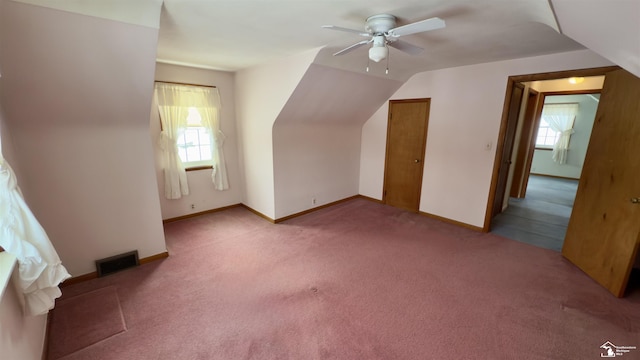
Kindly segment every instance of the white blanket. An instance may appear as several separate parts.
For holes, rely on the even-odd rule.
[[[54,307],[55,299],[62,295],[58,285],[70,276],[62,264],[59,257],[44,230],[28,207],[21,194],[14,172],[6,161],[0,157],[0,246],[17,258],[19,266],[19,286],[23,291],[25,299],[25,310],[28,315],[36,315],[45,314]]]

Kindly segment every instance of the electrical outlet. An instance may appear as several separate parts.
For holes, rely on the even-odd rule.
[[[314,198],[316,197],[312,198],[312,205],[315,205],[316,203],[316,198]]]
[[[191,209],[195,209],[195,204],[191,204]]]

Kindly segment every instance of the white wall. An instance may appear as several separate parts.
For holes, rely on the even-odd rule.
[[[5,5],[0,19],[1,53],[3,91],[1,101],[14,143],[15,161],[22,171],[19,179],[27,201],[47,232],[67,269],[75,276],[95,271],[94,260],[117,254],[129,250],[138,249],[142,258],[166,251],[153,163],[154,159],[149,131],[149,113],[153,83],[158,30],[151,28],[73,14],[9,1]]]
[[[10,130],[6,121],[5,120],[4,113],[1,100],[0,103],[0,155],[10,163],[15,173],[19,176],[19,171],[16,165],[13,161],[15,157],[14,152],[13,139],[11,135]],[[2,98],[3,88],[3,82],[0,76],[0,99]],[[0,2],[0,11],[2,6]]]
[[[377,108],[389,98],[401,85],[400,81],[372,76],[314,64],[309,68],[282,110],[273,126],[276,219],[358,194],[361,128]],[[312,198],[316,198],[316,203],[312,203]]]
[[[11,274],[7,267],[12,268],[15,264],[15,256],[4,252],[0,256],[0,284],[0,347],[3,359],[14,359],[37,360],[42,358],[47,318],[46,316],[24,317],[16,289],[10,279],[7,288],[1,287]],[[15,155],[12,136],[3,111],[3,102],[0,101],[0,153],[11,165],[17,176],[20,177],[19,164],[15,162]],[[3,73],[2,59],[0,56],[0,100],[3,99],[6,89]],[[0,26],[0,54],[4,48],[3,35],[4,29]],[[5,0],[0,0],[0,15],[5,11]],[[14,264],[10,266],[2,266],[7,264]]]
[[[0,266],[0,347],[3,359],[16,359],[33,360],[40,359],[43,351],[44,339],[46,324],[46,316],[30,317],[23,316],[21,307],[16,289],[10,281],[3,294],[1,283],[12,274],[4,266]],[[18,164],[14,161],[15,157],[12,137],[4,115],[2,101],[0,101],[0,153],[4,159],[10,163],[19,179],[20,175]],[[0,264],[15,264],[15,257],[3,251],[0,255]],[[2,99],[5,85],[0,73],[0,99]],[[0,15],[3,10],[5,0],[0,0]],[[2,65],[0,61],[0,72],[2,71]],[[3,48],[0,42],[0,53]]]
[[[228,190],[222,191],[215,190],[211,178],[211,170],[200,170],[187,172],[190,194],[179,199],[169,200],[164,197],[164,176],[161,159],[162,153],[158,146],[158,139],[160,132],[160,121],[156,104],[152,105],[150,130],[152,142],[154,146],[156,174],[158,181],[158,191],[163,219],[167,219],[236,204],[242,202],[243,184],[240,173],[236,127],[234,91],[234,73],[158,63],[156,67],[155,77],[156,81],[166,81],[216,86],[220,94],[222,106],[221,113],[221,129],[225,135],[224,149],[230,186]],[[192,203],[196,209],[190,208]]]
[[[276,219],[358,194],[359,163],[361,127],[356,125],[324,124],[293,124],[281,125],[277,123],[274,127],[274,141],[275,151]],[[315,197],[316,203],[311,202]]]
[[[278,115],[296,87],[317,53],[318,49],[314,49],[279,61],[242,70],[236,73],[236,114],[238,137],[240,144],[241,170],[243,175],[245,193],[242,202],[251,208],[273,219],[275,218],[274,168],[272,127]]]
[[[553,161],[551,151],[535,149],[530,173],[578,179],[579,179],[586,154],[598,104],[596,100],[587,95],[555,95],[545,97],[545,104],[562,103],[579,103],[579,109],[574,124],[574,128],[575,133],[571,135],[567,157],[567,162],[561,165]]]
[[[393,95],[390,99],[431,98],[431,104],[420,210],[429,213],[479,227],[483,226],[491,179],[507,81],[507,76],[612,65],[608,61],[588,50],[474,65],[426,72],[415,75]],[[388,102],[378,110],[363,127],[360,178],[360,193],[378,199],[382,199]],[[490,152],[483,149],[488,142],[492,144]]]

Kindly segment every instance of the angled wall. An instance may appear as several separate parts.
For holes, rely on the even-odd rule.
[[[309,68],[280,113],[273,127],[275,187],[275,210],[276,218],[280,218],[358,194],[358,187],[360,163],[360,140],[362,126],[376,110],[402,85],[401,81],[359,73],[313,64]]]
[[[153,84],[158,29],[97,18],[8,1],[4,5],[0,20],[2,79],[3,92],[0,99],[13,140],[15,164],[20,169],[19,180],[27,201],[49,235],[67,269],[75,276],[95,271],[95,260],[138,248],[142,258],[166,251],[157,192],[151,142],[149,134],[149,113]]]
[[[275,219],[273,139],[272,132],[273,125],[277,117],[315,57],[318,49],[314,49],[279,61],[241,70],[236,73],[235,94],[237,128],[243,181],[245,190],[243,200],[244,204],[270,218]]]

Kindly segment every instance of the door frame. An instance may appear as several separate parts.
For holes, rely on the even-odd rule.
[[[427,105],[427,112],[425,122],[425,127],[422,148],[422,155],[420,163],[419,184],[417,191],[418,204],[416,212],[419,212],[422,186],[424,171],[424,167],[426,152],[427,137],[428,135],[429,119],[431,103],[431,98],[416,98],[412,99],[407,99],[389,100],[388,105],[387,130],[385,150],[385,161],[383,179],[383,190],[382,203],[387,205],[387,194],[386,194],[389,157],[390,135],[392,104],[401,103],[406,103],[425,102]]]
[[[531,142],[534,138],[534,134],[537,129],[536,125],[537,109],[540,98],[539,92],[529,88],[527,96],[527,100],[520,137],[519,143],[516,149],[516,156],[514,164],[514,169],[513,176],[509,197],[522,198],[525,196],[526,189],[529,173],[530,165],[529,158],[532,158],[532,146]]]
[[[509,118],[508,114],[511,103],[511,94],[515,83],[543,80],[552,80],[573,77],[580,77],[601,76],[609,72],[621,69],[619,66],[608,66],[604,67],[570,70],[544,73],[510,76],[508,77],[506,89],[504,97],[504,102],[501,121],[494,159],[494,163],[490,187],[482,232],[489,232],[491,228],[491,224],[494,201],[496,196],[498,175],[503,162],[502,154],[505,143],[506,133]]]
[[[602,89],[586,89],[582,90],[552,91],[538,93],[538,104],[537,102],[533,120],[533,130],[526,139],[522,138],[520,145],[521,146],[527,146],[522,150],[526,152],[526,157],[523,159],[518,159],[517,161],[522,160],[524,167],[519,174],[514,173],[514,177],[520,175],[521,185],[517,196],[513,196],[513,187],[512,190],[512,197],[524,198],[526,194],[526,191],[531,170],[532,162],[536,148],[536,134],[540,124],[542,112],[544,107],[544,103],[547,96],[554,96],[594,94],[600,94]],[[526,140],[525,144],[522,140]]]
[[[525,97],[525,86],[520,83],[514,83],[512,89],[510,96],[510,104],[508,117],[501,157],[500,157],[503,162],[499,168],[499,173],[498,173],[495,197],[494,196],[491,218],[503,212],[505,196],[511,191],[508,189],[508,182],[513,153],[520,115],[522,108],[523,101]],[[520,100],[517,104],[512,100],[516,94],[516,89],[519,89],[520,94],[519,96]]]

